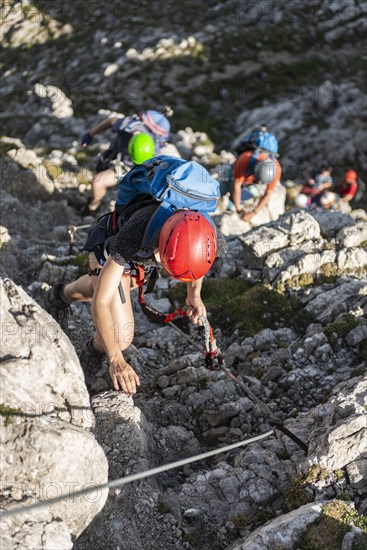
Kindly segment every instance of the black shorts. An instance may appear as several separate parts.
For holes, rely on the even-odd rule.
[[[83,250],[94,253],[100,265],[103,266],[109,254],[109,247],[116,234],[113,228],[112,221],[112,212],[105,214],[99,218],[94,226],[90,229],[87,240],[83,248]]]

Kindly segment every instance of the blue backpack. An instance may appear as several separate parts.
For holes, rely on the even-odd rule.
[[[249,144],[254,148],[259,148],[272,153],[278,153],[278,142],[276,138],[272,133],[265,131],[261,129],[257,129],[244,138],[244,142]]]
[[[182,209],[197,210],[201,212],[215,228],[213,223],[208,213],[216,210],[217,202],[220,197],[219,182],[210,176],[206,169],[194,161],[188,161],[175,157],[162,155],[153,158],[134,168],[119,180],[118,187],[118,198],[116,202],[116,211],[122,215],[127,206],[146,199],[149,195],[153,200],[161,203],[153,215],[147,226],[143,239],[142,248],[147,250],[147,255],[157,245],[160,230],[166,220],[175,212]]]

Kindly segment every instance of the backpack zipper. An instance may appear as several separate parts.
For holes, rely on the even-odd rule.
[[[164,196],[168,193],[169,189],[172,189],[178,193],[187,197],[200,200],[209,200],[213,201],[215,200],[219,200],[220,196],[203,194],[204,193],[195,192],[192,190],[188,190],[180,185],[174,177],[169,174],[166,178],[167,189],[162,193],[160,199],[165,197]],[[173,184],[169,183],[172,181]]]

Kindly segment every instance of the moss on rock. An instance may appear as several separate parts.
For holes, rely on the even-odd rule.
[[[367,540],[367,520],[366,516],[359,516],[357,512],[347,503],[340,500],[334,500],[322,507],[322,514],[319,520],[312,524],[302,536],[296,546],[300,550],[340,550],[342,547],[342,543],[345,536],[350,529],[354,525],[362,529],[362,533],[353,544],[352,548],[355,550],[366,548]]]
[[[332,346],[335,341],[334,333],[339,337],[344,338],[348,335],[350,331],[359,325],[359,321],[354,315],[350,314],[346,314],[338,319],[326,325],[324,332]]]
[[[246,281],[239,279],[229,279],[207,280],[203,282],[202,297],[208,311],[209,318],[214,327],[219,326],[224,332],[233,333],[233,329],[238,329],[241,336],[252,336],[265,328],[276,329],[282,326],[293,327],[297,330],[303,330],[313,321],[312,316],[303,312],[294,296],[287,296],[267,285],[261,284],[253,285]],[[170,300],[177,300],[180,304],[184,303],[186,292],[184,285],[177,285],[168,292]]]
[[[2,403],[0,403],[0,414],[4,419],[4,425],[7,426],[12,423],[13,418],[11,417],[16,416],[22,416],[22,412],[18,409],[8,406]]]
[[[329,476],[329,472],[318,464],[310,466],[306,471],[302,472],[293,478],[285,492],[285,501],[288,511],[290,511],[298,508],[302,505],[309,503],[313,501],[313,494],[306,488],[309,486],[325,479]]]

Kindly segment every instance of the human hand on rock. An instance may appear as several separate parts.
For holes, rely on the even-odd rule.
[[[254,211],[252,212],[246,212],[241,215],[241,220],[246,222],[250,222],[253,217],[254,217],[255,213]]]
[[[117,392],[121,388],[124,393],[130,396],[135,395],[138,386],[140,385],[140,381],[138,376],[133,369],[126,361],[119,359],[110,362],[109,372],[113,383],[114,388]]]

